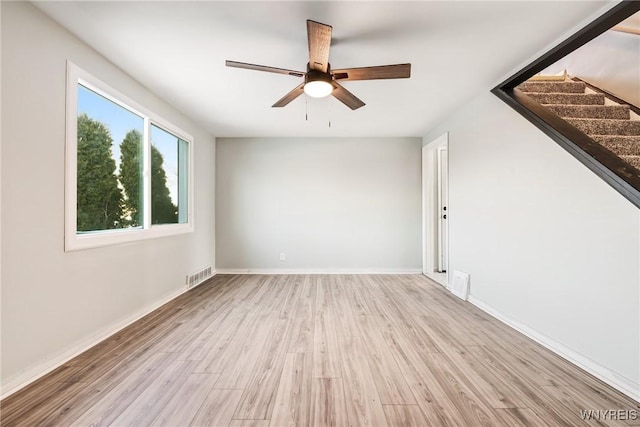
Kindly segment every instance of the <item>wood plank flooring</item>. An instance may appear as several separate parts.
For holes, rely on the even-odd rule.
[[[33,384],[0,402],[1,426],[221,426],[228,427],[351,426],[521,426],[640,425],[640,405],[469,304],[459,300],[421,275],[221,275],[181,296],[65,364]],[[632,411],[605,415],[587,422],[581,419],[580,410],[611,410]]]

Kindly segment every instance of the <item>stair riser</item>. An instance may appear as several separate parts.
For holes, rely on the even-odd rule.
[[[613,152],[619,156],[640,156],[640,142],[627,144],[611,142],[602,142],[598,141],[601,145]]]
[[[550,93],[584,93],[586,86],[583,82],[525,82],[518,86],[519,89],[525,92]]]
[[[603,120],[577,119],[567,118],[566,121],[567,121],[588,135],[617,135],[640,136],[640,121],[622,120]]]
[[[608,105],[548,105],[547,107],[563,118],[585,118],[608,119],[630,119],[630,110],[628,106]]]
[[[526,95],[542,104],[558,104],[581,105],[604,105],[605,99],[604,95],[600,94],[558,94],[554,93],[550,94],[542,93],[527,93]]]

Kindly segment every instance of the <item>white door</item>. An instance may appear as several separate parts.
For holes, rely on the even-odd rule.
[[[437,148],[437,211],[439,217],[437,223],[438,230],[437,231],[437,271],[443,273],[447,271],[448,265],[448,165],[447,146]]]

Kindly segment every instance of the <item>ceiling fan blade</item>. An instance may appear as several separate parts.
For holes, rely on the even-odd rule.
[[[288,93],[274,104],[273,103],[272,107],[284,107],[299,96],[304,93],[304,83],[303,83],[298,86]]]
[[[328,72],[329,62],[329,55],[332,33],[332,27],[328,25],[319,23],[311,20],[307,20],[308,45],[309,49],[309,65],[310,69],[317,70],[325,73]]]
[[[333,83],[334,89],[332,95],[343,103],[351,109],[355,110],[365,105],[365,103],[350,92],[338,83],[334,81]]]
[[[400,64],[379,66],[356,68],[332,70],[332,72],[335,80],[362,80],[385,79],[409,78],[411,73],[411,64],[407,63],[408,64]]]
[[[269,72],[281,74],[285,74],[300,77],[304,76],[306,73],[299,71],[285,69],[273,67],[259,65],[226,60],[225,64],[227,67],[231,67],[238,68]]]

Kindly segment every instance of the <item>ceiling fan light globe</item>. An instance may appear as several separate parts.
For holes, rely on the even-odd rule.
[[[317,81],[311,81],[306,83],[304,87],[304,92],[308,95],[314,98],[322,98],[328,96],[332,93],[333,89],[332,84],[326,81],[319,80]]]

